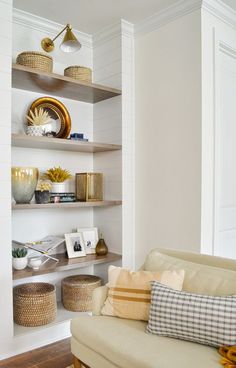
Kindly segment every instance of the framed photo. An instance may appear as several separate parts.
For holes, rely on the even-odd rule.
[[[78,228],[77,231],[82,233],[85,246],[86,255],[87,254],[94,254],[96,253],[95,249],[99,239],[98,238],[98,230],[95,226],[94,228]]]
[[[68,258],[74,258],[86,256],[85,246],[83,236],[84,235],[80,232],[75,233],[65,234],[66,245],[68,256]]]

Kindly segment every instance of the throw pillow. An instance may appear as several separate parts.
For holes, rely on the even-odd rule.
[[[176,291],[157,282],[151,282],[152,287],[151,296],[151,306],[147,331],[151,333],[163,336],[186,340],[216,347],[223,345],[232,345],[236,344],[236,296],[211,296],[198,294],[194,294],[182,291]]]
[[[177,290],[181,290],[184,278],[184,270],[174,271],[155,272],[143,271],[133,272],[123,268],[112,266],[110,266],[108,270],[108,282],[107,286],[109,287],[107,298],[101,312],[104,315],[114,316],[131,319],[148,321],[151,295],[151,288],[150,281],[156,280]]]

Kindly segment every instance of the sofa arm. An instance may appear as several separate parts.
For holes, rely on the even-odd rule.
[[[92,298],[92,314],[95,315],[101,315],[101,310],[107,297],[108,291],[108,287],[106,286],[102,286],[97,288],[93,291]]]

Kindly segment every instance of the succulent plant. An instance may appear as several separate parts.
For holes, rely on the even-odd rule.
[[[51,118],[47,111],[42,108],[37,109],[36,107],[33,112],[30,108],[29,113],[30,114],[26,116],[26,117],[28,121],[28,125],[35,126],[39,126],[47,124],[51,119]]]
[[[36,190],[42,191],[40,192],[46,191],[50,191],[52,187],[51,183],[50,183],[47,181],[41,180],[40,182],[39,180]]]
[[[14,248],[12,251],[12,257],[15,258],[21,258],[26,257],[27,253],[28,253],[27,250],[28,249],[22,248]]]
[[[63,169],[59,166],[60,167],[56,167],[48,169],[44,176],[49,180],[52,182],[60,183],[66,181],[66,180],[71,178],[72,176],[68,170]]]

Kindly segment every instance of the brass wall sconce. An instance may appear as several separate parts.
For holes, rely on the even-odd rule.
[[[66,29],[66,32],[62,42],[60,46],[60,49],[64,52],[71,53],[69,52],[74,52],[78,51],[81,47],[80,43],[75,36],[72,31],[72,26],[68,23],[56,36],[56,37],[52,39],[48,38],[44,38],[41,42],[41,45],[44,51],[49,52],[53,51],[54,47],[54,42]]]

